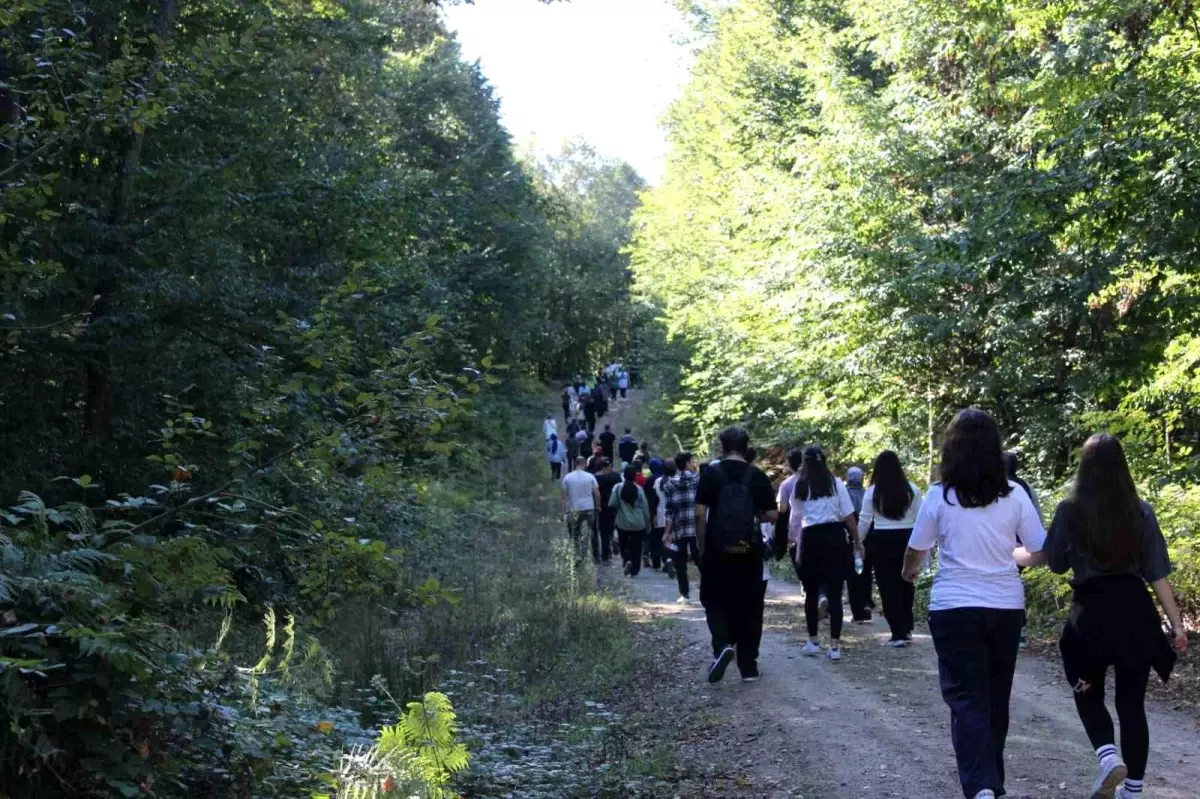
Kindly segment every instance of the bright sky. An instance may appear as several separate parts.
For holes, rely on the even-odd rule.
[[[658,121],[687,79],[691,52],[674,40],[686,30],[684,21],[668,0],[573,0],[546,5],[535,0],[476,0],[474,5],[446,6],[447,26],[456,31],[467,61],[480,60],[484,72],[501,99],[503,120],[519,146],[532,138],[538,151],[555,152],[563,140],[580,135],[603,154],[630,162],[651,184],[660,178],[667,145]]]

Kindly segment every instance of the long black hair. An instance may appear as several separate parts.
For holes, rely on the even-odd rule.
[[[915,496],[911,485],[904,472],[898,456],[894,451],[885,450],[877,456],[872,469],[871,484],[874,489],[873,502],[874,509],[885,518],[894,520],[902,519],[914,500]]]
[[[1008,496],[1012,490],[1007,477],[998,428],[993,418],[983,410],[968,408],[959,412],[946,429],[942,452],[941,474],[944,498],[950,505],[949,490],[954,489],[961,505],[967,508],[986,507],[1001,497]]]
[[[1073,516],[1073,524],[1069,525],[1072,546],[1087,554],[1103,569],[1129,565],[1140,566],[1146,523],[1138,494],[1119,440],[1112,435],[1100,434],[1090,437],[1082,449],[1077,475],[1065,503]]]
[[[794,495],[798,500],[809,499],[815,499],[835,495],[835,483],[834,478],[828,467],[824,451],[819,446],[809,446],[804,451],[803,458],[800,469],[800,477],[794,489]]]
[[[623,477],[624,481],[619,495],[621,500],[632,507],[636,504],[639,492],[635,480],[638,470],[631,465],[626,467],[623,473]]]

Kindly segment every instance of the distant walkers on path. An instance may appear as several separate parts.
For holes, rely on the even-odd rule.
[[[643,488],[636,483],[637,468],[631,465],[625,468],[622,477],[622,482],[612,488],[608,506],[616,509],[615,522],[625,574],[635,578],[640,572],[642,565],[642,550],[645,538],[651,528],[652,521],[648,502]]]
[[[610,425],[606,424],[602,433],[598,436],[598,440],[603,452],[604,457],[611,461],[615,461],[615,444],[617,437],[612,431]]]
[[[790,495],[789,514],[800,519],[794,555],[805,594],[805,615],[809,640],[801,651],[806,656],[818,656],[824,652],[832,662],[841,659],[840,643],[843,621],[842,587],[853,572],[854,556],[862,552],[853,504],[845,484],[830,472],[824,451],[815,445],[804,450],[801,468]],[[827,650],[822,649],[819,639],[820,608],[818,604],[822,588],[827,599],[831,641]]]
[[[547,414],[543,423],[543,433],[544,439],[548,441],[552,435],[557,435],[558,431],[556,422],[551,414]]]
[[[616,526],[617,509],[609,504],[609,500],[615,487],[621,483],[622,479],[621,475],[613,470],[611,460],[601,457],[599,461],[599,472],[596,476],[601,496],[604,500],[598,517],[597,530],[592,543],[593,559],[596,564],[611,565],[612,547]]]
[[[922,500],[919,488],[907,479],[897,454],[889,449],[879,454],[872,469],[870,485],[864,493],[858,527],[863,534],[867,561],[871,562],[880,593],[884,616],[890,628],[891,636],[886,646],[898,648],[907,647],[911,642],[914,625],[915,587],[902,577],[904,557]]]
[[[586,470],[586,458],[577,458],[574,462],[574,470],[562,479],[562,492],[569,539],[572,545],[577,567],[581,565],[588,549],[589,543],[595,535],[597,520],[597,511],[601,506],[601,497],[599,484],[596,478]]]
[[[875,605],[872,592],[873,570],[873,561],[869,553],[864,552],[861,558],[861,571],[854,568],[855,559],[852,551],[850,555],[852,567],[847,574],[848,595],[852,619],[856,623],[865,624],[871,622]],[[865,537],[866,529],[859,522],[865,493],[863,468],[852,466],[846,472],[846,488],[854,509],[854,515],[861,537]]]
[[[631,428],[626,427],[624,434],[620,439],[617,449],[620,460],[624,463],[632,463],[637,454],[638,448],[638,444],[637,439],[631,434]]]
[[[550,467],[552,479],[559,480],[562,476],[562,465],[566,459],[567,455],[567,449],[565,444],[559,440],[556,434],[552,433],[546,445],[546,449],[547,457]]]
[[[745,429],[734,427],[720,433],[722,460],[702,472],[696,494],[695,517],[702,565],[701,598],[711,635],[713,658],[708,675],[709,682],[721,681],[728,666],[736,661],[744,681],[759,679],[758,655],[762,632],[765,584],[762,579],[763,562],[766,555],[759,524],[764,521],[774,523],[778,515],[773,486],[765,474],[747,461],[749,437]]]
[[[1009,705],[1018,652],[1025,596],[1016,565],[1042,549],[1046,535],[1028,495],[1007,477],[998,429],[993,419],[982,410],[968,409],[957,414],[945,432],[940,472],[941,482],[932,486],[918,513],[905,557],[904,576],[910,583],[916,579],[925,555],[936,545],[939,551],[939,568],[933,579],[928,625],[937,651],[940,688],[952,716],[951,735],[964,796],[970,799],[991,799],[1005,794],[1005,746],[1009,724]],[[1018,551],[1018,539],[1026,548]]]
[[[1150,743],[1144,700],[1151,670],[1167,681],[1177,656],[1187,652],[1188,639],[1168,576],[1172,570],[1165,541],[1151,505],[1140,500],[1121,445],[1113,435],[1095,435],[1084,444],[1075,480],[1066,499],[1057,507],[1043,552],[1030,557],[1030,566],[1046,562],[1054,573],[1072,572],[1073,604],[1059,641],[1066,678],[1073,691],[1076,708],[1098,759],[1098,771],[1091,795],[1141,799]],[[1114,670],[1115,705],[1121,729],[1121,752],[1117,750],[1112,719],[1103,703],[1108,669]],[[1172,626],[1170,638],[1163,637],[1160,617],[1145,586],[1151,586]]]
[[[688,569],[688,557],[700,569],[700,557],[696,535],[696,495],[699,479],[695,459],[690,451],[676,454],[674,461],[677,473],[664,487],[665,517],[664,542],[671,553],[674,564],[679,593],[678,603],[687,604],[691,602]]]

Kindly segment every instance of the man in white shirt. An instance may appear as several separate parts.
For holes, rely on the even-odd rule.
[[[586,554],[596,523],[596,512],[601,506],[599,486],[595,477],[586,470],[587,459],[580,457],[575,460],[574,469],[562,481],[562,491],[565,516],[571,541],[576,555],[576,566],[581,565]]]

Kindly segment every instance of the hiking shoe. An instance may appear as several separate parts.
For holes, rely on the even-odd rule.
[[[708,672],[708,683],[716,683],[722,680],[728,666],[734,659],[736,655],[735,650],[727,645],[713,661]]]
[[[1091,795],[1091,799],[1114,799],[1118,787],[1123,788],[1123,784],[1128,774],[1128,768],[1116,755],[1107,757],[1101,762]]]
[[[812,657],[819,656],[823,650],[819,644],[810,640],[806,644],[801,651],[801,655]]]
[[[910,641],[908,639],[894,638],[884,642],[883,646],[893,648],[906,648],[910,645]]]
[[[835,662],[840,660],[840,649],[837,647],[831,647],[827,651],[827,656],[829,660]]]

